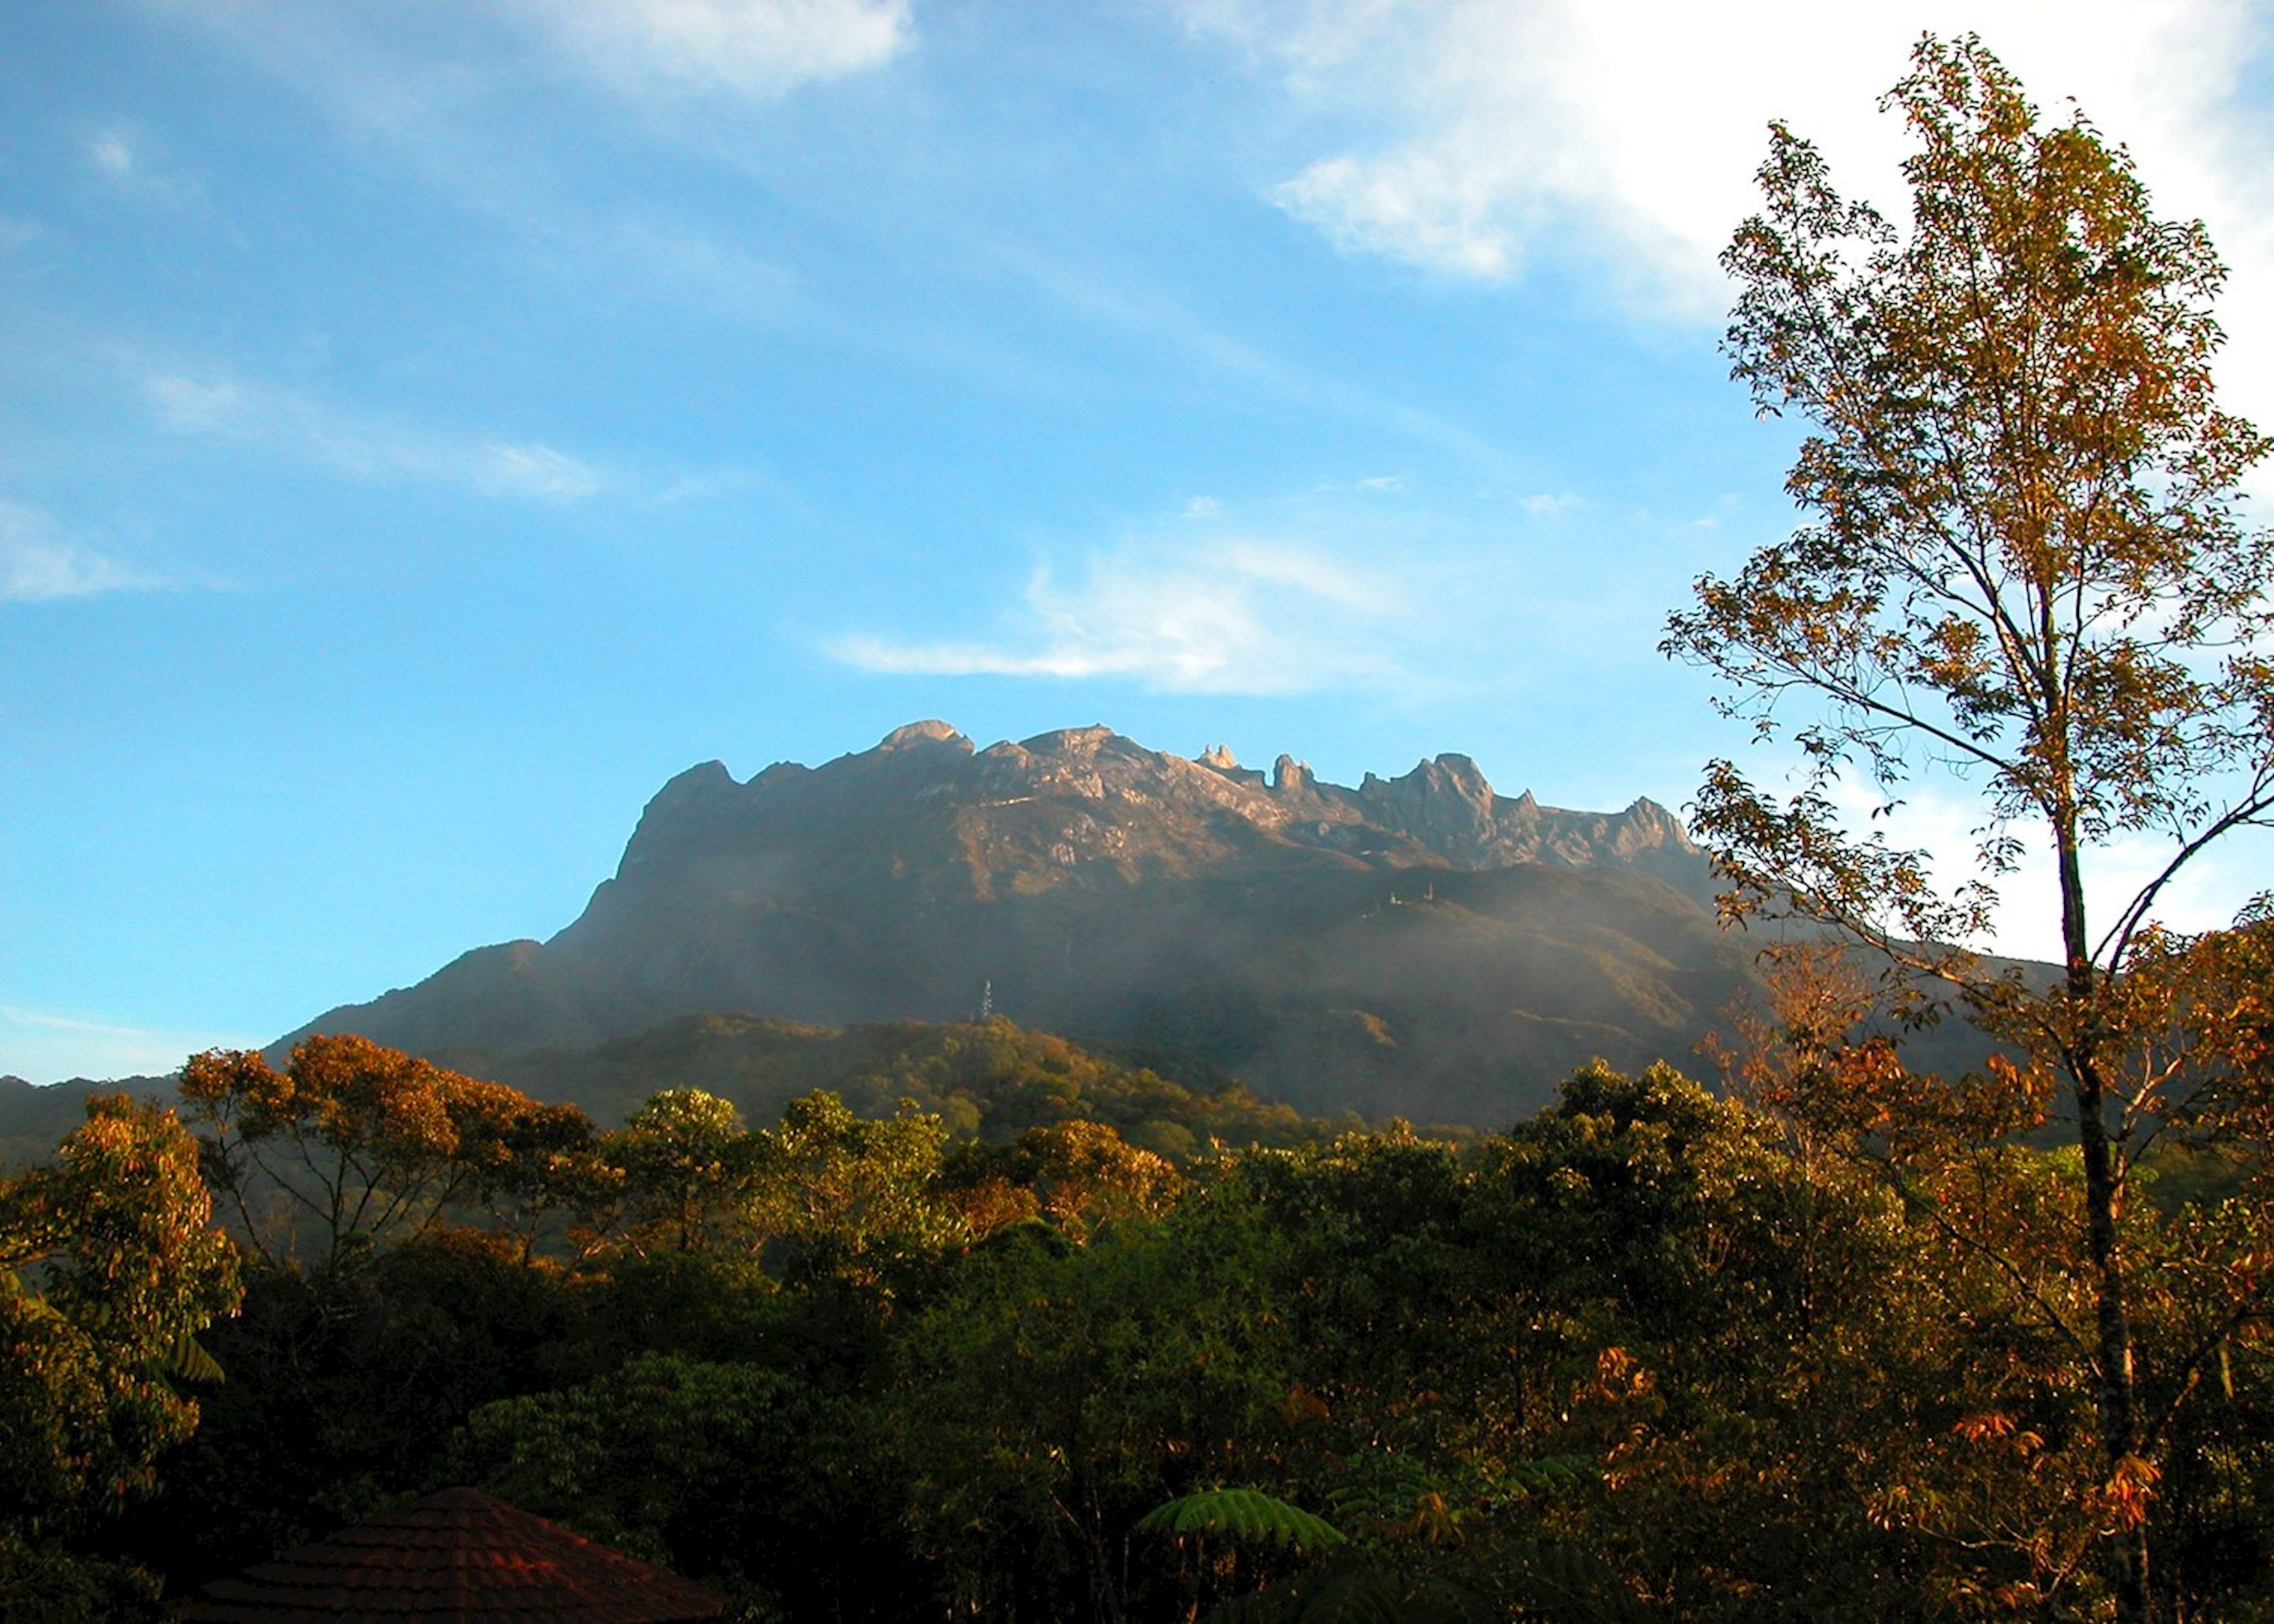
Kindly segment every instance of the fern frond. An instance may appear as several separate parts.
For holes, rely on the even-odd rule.
[[[225,1372],[192,1333],[184,1332],[177,1336],[166,1350],[154,1361],[162,1372],[178,1380],[216,1385],[225,1380]]]
[[[1148,1513],[1136,1525],[1138,1530],[1182,1536],[1206,1534],[1237,1540],[1276,1544],[1298,1550],[1320,1550],[1344,1544],[1347,1537],[1322,1519],[1274,1497],[1252,1489],[1236,1488],[1208,1491],[1171,1500]]]

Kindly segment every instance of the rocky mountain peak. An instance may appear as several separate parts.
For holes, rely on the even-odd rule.
[[[1531,861],[1577,868],[1607,863],[1649,868],[1700,895],[1708,883],[1704,863],[1671,814],[1645,800],[1615,815],[1544,808],[1528,791],[1513,800],[1496,794],[1472,757],[1442,753],[1390,779],[1368,772],[1355,790],[1321,781],[1306,764],[1282,753],[1269,775],[1239,766],[1227,746],[1212,746],[1193,760],[1151,749],[1100,724],[1058,730],[981,748],[946,723],[931,718],[895,729],[873,748],[813,768],[779,763],[740,785],[715,761],[675,776],[648,805],[618,875],[623,880],[654,872],[656,863],[731,853],[742,867],[779,865],[793,852],[839,853],[829,861],[884,862],[903,877],[928,865],[941,883],[992,896],[1002,886],[1048,890],[1073,879],[1200,872],[1265,846],[1293,846],[1371,862],[1485,870]]]
[[[962,754],[970,754],[974,748],[970,740],[945,722],[937,719],[925,719],[906,725],[892,730],[874,748],[878,752],[889,752],[934,744],[948,744],[957,747]]]
[[[1031,755],[1061,756],[1082,760],[1096,755],[1099,749],[1110,745],[1132,746],[1132,742],[1101,723],[1088,726],[1047,732],[1021,741],[1021,747]]]

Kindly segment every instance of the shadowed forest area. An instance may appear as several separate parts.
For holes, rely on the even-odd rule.
[[[2147,1522],[2159,1572],[2187,1617],[2243,1617],[2272,1604],[2274,1362],[2255,1322],[2189,1370],[2148,1476],[2111,1486],[2070,1337],[2090,1308],[2074,1282],[2076,1158],[1920,1117],[1900,1135],[1811,1106],[1807,1057],[1780,1037],[1729,1063],[1781,1109],[1721,1097],[1671,1071],[1583,1070],[1535,1119],[1457,1147],[1390,1128],[1170,1158],[1035,1102],[1069,1095],[1067,1049],[998,1022],[934,1040],[975,1104],[1022,1099],[1030,1124],[958,1138],[929,1110],[864,1117],[818,1091],[752,1129],[718,1095],[669,1090],[603,1133],[585,1116],[348,1037],[306,1041],[281,1071],[255,1055],[211,1052],[185,1068],[179,1111],[100,1099],[54,1161],[7,1185],[4,1234],[42,1292],[6,1300],[12,1336],[36,1357],[12,1365],[2,1583],[49,1617],[120,1617],[433,1486],[463,1482],[727,1591],[748,1620],[1628,1619],[2093,1617],[2108,1598],[2110,1526]],[[2264,1207],[2210,1150],[2167,1159],[2158,1198],[2127,1214],[2142,1345],[2173,1354],[2201,1339]]]

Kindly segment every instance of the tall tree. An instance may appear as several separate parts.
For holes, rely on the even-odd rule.
[[[2142,1507],[2169,1414],[2192,1372],[2141,1368],[2124,1233],[2127,1180],[2137,1155],[2202,1079],[2135,1057],[2160,1041],[2175,1011],[2124,990],[2171,881],[2218,840],[2274,809],[2274,673],[2269,538],[2237,521],[2238,487],[2269,441],[2216,403],[2212,378],[2222,267],[2201,224],[2159,220],[2129,159],[2080,116],[2045,128],[2015,80],[1974,37],[1946,43],[1928,36],[1888,100],[1911,130],[1909,229],[1839,195],[1817,150],[1780,124],[1759,176],[1766,207],[1742,227],[1722,261],[1741,288],[1728,339],[1736,371],[1765,413],[1795,412],[1811,423],[1787,489],[1815,522],[1757,553],[1734,579],[1701,578],[1694,607],[1672,618],[1666,646],[1724,679],[1723,708],[1773,732],[1796,703],[1808,712],[1795,733],[1813,775],[1788,801],[1762,793],[1726,760],[1710,767],[1698,819],[1735,882],[1734,909],[1786,904],[1841,927],[1944,987],[2039,1063],[2020,1083],[2059,1086],[2082,1154],[2080,1266],[2092,1311],[2072,1332],[2090,1372],[2113,1506]],[[1845,828],[1833,791],[1844,775],[1861,774],[1889,797],[1915,772],[1954,771],[1982,799],[1974,878],[1938,886],[1921,856]],[[2062,972],[2049,990],[1937,944],[1979,939],[2029,838],[2049,850],[2057,881]],[[2145,1531],[2130,1512],[2116,1589],[2122,1616],[2146,1617],[2150,1592]],[[2167,838],[2167,861],[2135,886],[2094,860],[2113,839]]]

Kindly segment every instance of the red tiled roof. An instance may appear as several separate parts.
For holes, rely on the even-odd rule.
[[[207,1586],[172,1609],[176,1617],[205,1624],[665,1624],[717,1618],[726,1607],[721,1595],[587,1540],[477,1490],[461,1487],[440,1491]]]

